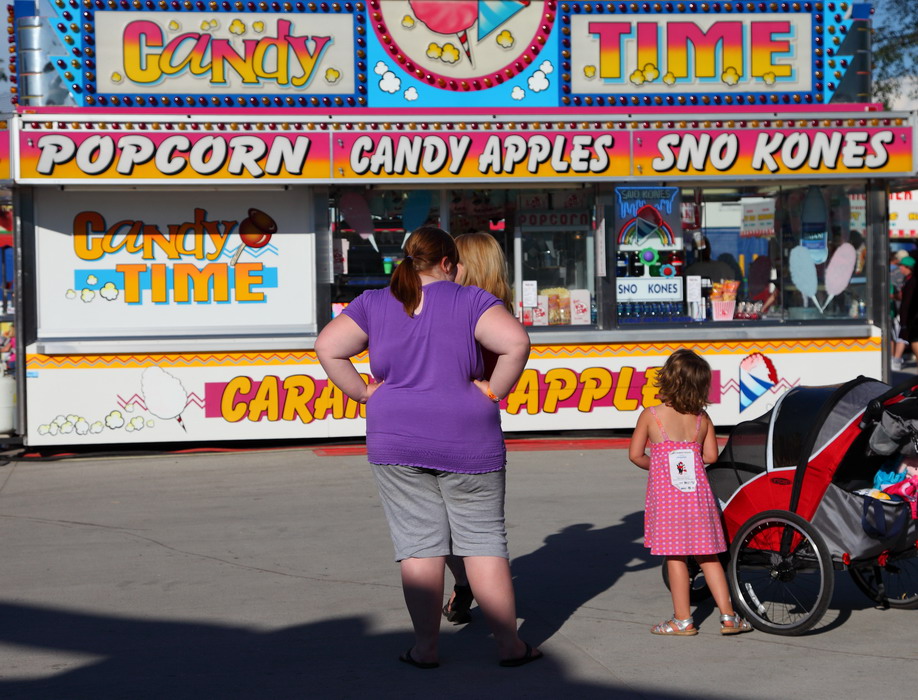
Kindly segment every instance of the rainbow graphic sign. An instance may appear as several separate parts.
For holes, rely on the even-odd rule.
[[[618,246],[641,248],[650,246],[657,248],[671,248],[678,242],[670,221],[680,226],[681,205],[679,188],[663,187],[628,187],[615,189],[615,210],[617,225],[616,241]]]

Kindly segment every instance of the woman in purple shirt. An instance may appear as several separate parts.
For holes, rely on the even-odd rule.
[[[541,652],[519,639],[504,522],[505,451],[498,402],[509,393],[522,372],[529,353],[529,336],[495,296],[475,287],[463,287],[454,282],[459,255],[451,235],[436,227],[425,226],[412,233],[404,245],[406,259],[393,272],[389,288],[364,292],[320,332],[314,349],[330,380],[355,401],[367,404],[367,448],[400,567],[405,598],[415,632],[415,643],[399,659],[418,668],[436,668],[446,555],[463,556],[471,588],[497,642],[500,666],[519,666],[541,657]],[[374,383],[366,385],[349,358],[368,348]],[[489,382],[483,381],[482,347],[498,357]]]

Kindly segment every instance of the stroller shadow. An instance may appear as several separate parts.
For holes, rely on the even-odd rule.
[[[580,607],[612,587],[625,574],[659,565],[659,557],[653,557],[643,545],[643,510],[628,515],[618,524],[597,529],[590,523],[573,524],[545,538],[543,546],[531,553],[515,559],[511,563],[519,605],[518,614],[525,620],[520,628],[522,637],[538,644],[554,635]]]

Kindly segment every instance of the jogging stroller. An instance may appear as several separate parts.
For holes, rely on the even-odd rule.
[[[716,463],[707,467],[708,480],[722,508],[729,553],[725,565],[735,608],[758,630],[781,635],[799,635],[813,627],[823,616],[832,598],[835,570],[847,569],[858,588],[879,605],[900,608],[918,608],[918,520],[914,519],[914,505],[905,500],[885,500],[868,495],[877,471],[903,456],[918,453],[918,378],[895,387],[861,376],[841,386],[797,387],[786,392],[767,415],[735,426]],[[689,560],[694,603],[709,595],[698,565]]]

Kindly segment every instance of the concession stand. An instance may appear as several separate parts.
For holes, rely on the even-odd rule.
[[[763,414],[790,387],[885,375],[888,183],[915,175],[914,117],[869,104],[869,4],[845,2],[690,2],[422,1],[300,2],[225,0],[51,0],[49,6],[15,3],[17,105],[5,121],[17,224],[18,431],[28,446],[324,438],[363,435],[365,411],[328,382],[312,350],[317,332],[359,292],[385,286],[410,230],[431,222],[455,234],[484,230],[497,238],[507,253],[518,313],[532,340],[531,358],[517,387],[501,404],[505,431],[631,428],[641,408],[656,402],[652,378],[671,351],[690,346],[714,368],[710,415],[724,427]]]

